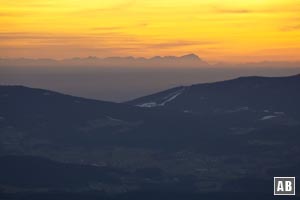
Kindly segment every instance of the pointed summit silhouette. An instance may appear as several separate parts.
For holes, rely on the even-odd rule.
[[[197,61],[195,60],[202,61],[202,60],[198,55],[191,53],[193,54],[187,54],[180,57],[180,58],[184,59],[193,60]]]

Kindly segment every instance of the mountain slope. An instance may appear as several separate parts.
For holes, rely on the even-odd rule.
[[[245,178],[256,176],[262,180],[252,180],[253,186],[271,179],[278,174],[269,174],[276,171],[284,176],[291,169],[297,168],[299,160],[300,122],[298,116],[299,106],[298,99],[299,76],[281,78],[268,78],[250,77],[210,84],[204,84],[187,87],[180,87],[147,97],[136,106],[92,100],[66,95],[50,91],[17,86],[0,86],[0,155],[29,155],[50,158],[61,163],[54,163],[43,160],[0,157],[3,174],[12,173],[20,166],[28,168],[20,170],[22,177],[31,172],[31,164],[52,171],[54,177],[62,178],[62,183],[69,183],[74,173],[83,173],[75,187],[84,187],[92,182],[102,183],[106,177],[101,175],[104,168],[95,168],[90,166],[105,166],[111,169],[121,169],[131,174],[112,171],[112,176],[107,177],[107,183],[114,180],[117,184],[108,188],[104,185],[97,186],[98,189],[111,190],[143,188],[166,189],[192,191],[249,191],[249,187],[240,185]],[[38,187],[40,179],[29,184],[17,185],[18,179],[10,176],[2,180],[6,192],[6,186],[23,187]],[[49,181],[45,188],[60,187],[51,176],[45,176]],[[207,103],[199,103],[203,95],[208,99]],[[67,176],[60,177],[68,169]],[[91,170],[95,176],[87,172]],[[187,111],[185,106],[191,106]],[[125,188],[121,185],[131,185]],[[12,165],[17,167],[10,170]],[[261,87],[254,87],[255,83]],[[120,175],[120,179],[113,178]],[[56,172],[55,168],[62,171]],[[235,184],[231,185],[232,180]]]
[[[201,126],[197,127],[193,124],[200,119],[187,115],[183,115],[179,112],[174,112],[155,110],[146,110],[136,107],[128,105],[115,103],[92,100],[66,95],[46,90],[36,89],[19,86],[0,86],[0,153],[41,152],[46,152],[63,149],[75,148],[78,150],[81,148],[100,148],[117,146],[142,147],[166,147],[161,144],[168,143],[169,146],[183,145],[176,139],[184,137],[181,130],[186,129],[189,135],[197,134]]]
[[[10,140],[20,140],[28,134],[42,138],[50,138],[61,142],[72,143],[76,142],[76,133],[91,131],[100,127],[106,127],[101,133],[117,131],[125,127],[134,126],[140,119],[143,114],[133,107],[120,104],[93,100],[70,96],[50,91],[37,89],[28,88],[20,86],[0,86],[0,125],[2,132],[2,136],[10,132],[19,133],[19,138],[13,138]]]
[[[296,76],[284,77],[244,77],[231,80],[213,83],[201,84],[191,85],[193,86],[179,87],[175,88],[127,102],[129,104],[141,107],[158,107],[168,109],[194,113],[205,114],[233,112],[247,110],[254,110],[269,113],[271,117],[275,114],[286,112],[294,117],[299,118],[300,108],[299,104],[300,100],[300,75],[294,75]]]
[[[108,184],[113,184],[120,183],[119,177],[122,173],[122,175],[126,175],[126,173],[120,170],[113,169],[105,167],[90,166],[67,163],[61,163],[57,162],[47,159],[39,157],[29,156],[0,156],[0,185],[6,185],[18,187],[37,188],[48,188],[54,187],[58,188],[65,187],[83,187],[96,182],[100,182]]]

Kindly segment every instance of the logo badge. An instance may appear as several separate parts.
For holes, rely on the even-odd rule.
[[[295,177],[274,177],[274,195],[295,195]]]

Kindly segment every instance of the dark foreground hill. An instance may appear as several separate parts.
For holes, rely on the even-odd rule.
[[[0,151],[13,153],[57,150],[60,148],[98,148],[118,146],[139,147],[153,147],[157,148],[162,147],[181,145],[180,141],[177,142],[177,137],[183,137],[182,130],[186,131],[188,136],[194,133],[200,128],[196,122],[200,120],[190,115],[184,115],[179,112],[175,112],[156,110],[146,110],[133,106],[122,104],[92,100],[66,95],[50,91],[19,86],[0,86],[0,128],[1,132],[0,139]]]
[[[7,192],[15,191],[19,194],[25,192],[35,195],[37,191],[48,192],[55,196],[57,188],[64,194],[73,196],[69,192],[80,191],[89,192],[94,191],[112,194],[120,194],[124,200],[132,195],[148,194],[147,191],[154,191],[162,197],[171,190],[184,194],[213,193],[227,196],[223,193],[239,192],[245,196],[250,193],[272,195],[272,184],[273,176],[299,176],[300,150],[299,146],[300,138],[300,108],[299,99],[300,76],[278,78],[250,77],[215,83],[176,88],[135,100],[126,104],[120,104],[86,99],[62,94],[50,91],[19,86],[0,86],[0,142],[1,168],[0,191]],[[38,176],[27,182],[30,175],[40,175]],[[41,181],[41,177],[47,181]]]
[[[90,184],[97,183],[116,184],[120,183],[120,174],[125,175],[127,174],[123,171],[105,167],[83,165],[67,163],[60,163],[39,157],[27,156],[0,156],[0,185],[7,185],[16,187],[33,188],[55,188],[53,189],[66,188],[86,187]]]
[[[295,117],[299,118],[300,116],[299,104],[300,100],[300,75],[294,75],[296,76],[282,77],[243,77],[231,80],[213,83],[199,84],[174,88],[128,102],[129,104],[141,107],[158,107],[168,109],[179,110],[185,112],[190,112],[202,114],[220,113],[244,111],[246,110],[265,111],[266,113],[285,112]]]

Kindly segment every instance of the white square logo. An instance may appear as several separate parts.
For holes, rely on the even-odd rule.
[[[274,177],[274,195],[295,195],[295,177]]]

